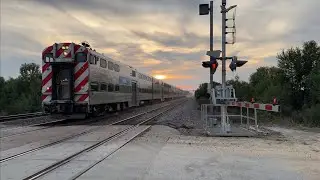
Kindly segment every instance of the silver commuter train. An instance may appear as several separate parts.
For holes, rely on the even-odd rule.
[[[106,56],[91,49],[87,43],[78,44],[72,43],[56,43],[44,49],[42,53],[42,104],[45,112],[53,114],[74,114],[95,115],[102,114],[111,110],[119,110],[134,106],[138,106],[147,102],[160,101],[186,96],[187,92],[165,82],[144,74],[140,72],[136,69],[130,66],[114,60]]]

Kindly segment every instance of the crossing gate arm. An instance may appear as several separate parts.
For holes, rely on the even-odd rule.
[[[261,110],[275,112],[280,112],[280,105],[266,104],[257,103],[243,102],[229,102],[228,105],[229,106],[243,107],[245,108]]]

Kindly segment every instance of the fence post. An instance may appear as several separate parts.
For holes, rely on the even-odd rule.
[[[257,109],[255,107],[254,109],[255,123],[255,127],[256,131],[258,131],[257,118]]]
[[[247,115],[246,113],[247,117],[247,127],[249,130],[249,107],[247,107]]]

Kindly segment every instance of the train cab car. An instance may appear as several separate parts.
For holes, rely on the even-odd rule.
[[[42,103],[45,111],[50,113],[57,112],[57,113],[61,112],[71,114],[74,112],[86,112],[88,107],[89,95],[88,79],[89,74],[87,57],[88,55],[88,51],[86,47],[72,43],[55,43],[44,50],[42,54]]]
[[[184,96],[178,92],[179,89],[162,81],[147,75],[130,66],[114,60],[92,49],[88,43],[85,42],[80,44],[72,43],[56,43],[44,49],[42,53],[42,105],[45,112],[53,114],[81,114],[86,116],[103,114],[111,110],[119,110],[134,106],[138,106],[146,102],[159,101]]]

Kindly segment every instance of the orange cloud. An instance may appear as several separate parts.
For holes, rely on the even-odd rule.
[[[154,59],[146,59],[148,60],[143,60],[143,64],[146,65],[155,65],[163,63],[162,62],[162,61]]]
[[[170,74],[166,75],[165,73],[166,79],[195,79],[194,76],[186,75],[180,75]]]
[[[178,88],[186,90],[193,90],[196,88],[190,85],[177,85]]]

